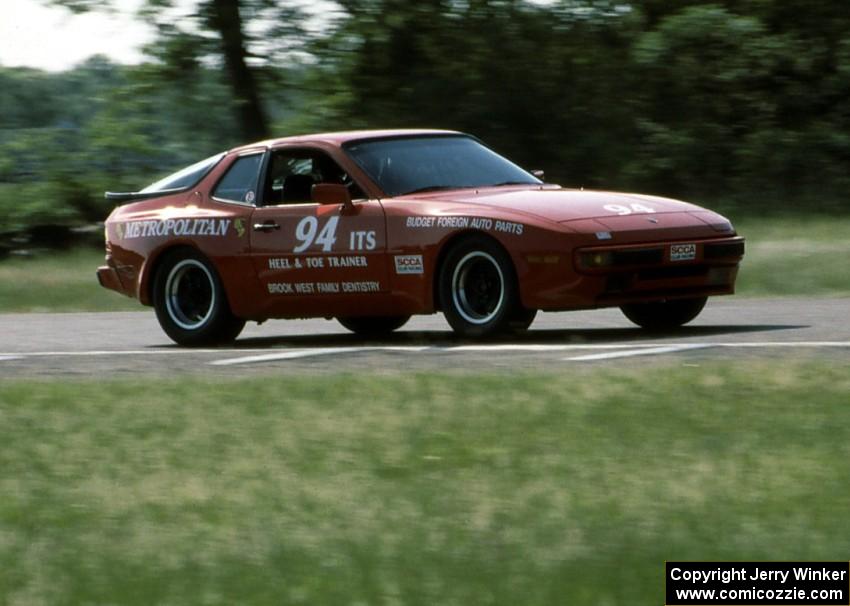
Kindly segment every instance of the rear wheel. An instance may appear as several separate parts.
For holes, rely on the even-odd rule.
[[[376,337],[388,335],[402,326],[410,319],[409,315],[405,316],[356,317],[342,317],[337,319],[342,326],[356,334],[366,337]]]
[[[156,274],[154,284],[154,305],[158,321],[167,335],[179,345],[194,346],[232,342],[243,329],[245,321],[234,317],[230,310],[220,279],[215,269],[207,259],[194,250],[179,250],[167,254]]]
[[[686,324],[696,318],[704,307],[707,301],[707,297],[701,297],[690,299],[678,299],[659,302],[628,304],[621,306],[621,310],[627,318],[636,324],[648,330],[659,331],[674,329]]]
[[[500,333],[510,328],[512,320],[516,319],[517,324],[528,326],[533,318],[528,316],[520,306],[515,274],[510,256],[494,241],[482,236],[473,236],[461,241],[449,251],[440,270],[439,285],[439,297],[445,317],[455,332],[467,337],[484,337]]]

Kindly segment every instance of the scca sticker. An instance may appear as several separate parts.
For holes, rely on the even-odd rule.
[[[424,265],[422,255],[398,255],[394,257],[396,274],[424,274]]]
[[[676,244],[670,245],[670,260],[673,262],[694,260],[696,257],[696,243],[689,243],[687,244]]]

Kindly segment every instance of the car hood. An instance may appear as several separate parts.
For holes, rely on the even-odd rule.
[[[505,187],[474,190],[458,190],[430,193],[426,196],[420,195],[416,197],[468,205],[480,205],[527,214],[559,223],[587,219],[602,219],[637,214],[673,213],[704,210],[695,205],[662,197],[625,193],[548,188],[520,189]]]

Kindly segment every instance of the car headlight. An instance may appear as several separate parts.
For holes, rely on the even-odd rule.
[[[612,265],[614,260],[614,256],[612,252],[583,252],[580,257],[580,261],[582,266],[589,269],[607,267]]]

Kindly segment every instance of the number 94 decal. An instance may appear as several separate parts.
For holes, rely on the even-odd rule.
[[[318,217],[308,216],[301,219],[295,228],[295,235],[298,245],[294,247],[293,252],[298,253],[304,252],[314,244],[320,245],[323,252],[328,252],[332,251],[337,240],[336,233],[339,217],[330,217],[320,229]],[[351,231],[349,238],[349,250],[373,250],[376,246],[376,240],[375,231],[371,230],[364,231]]]
[[[603,207],[606,211],[620,215],[628,215],[634,213],[654,213],[657,211],[653,208],[639,203],[633,203],[628,205],[614,204],[604,205]]]

